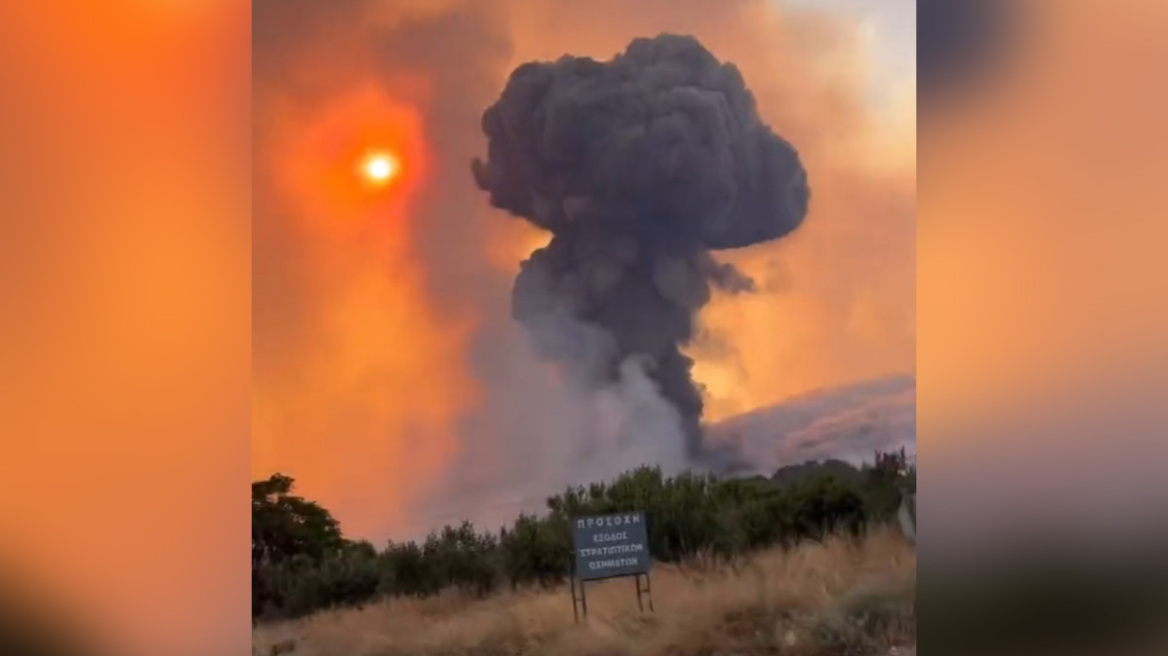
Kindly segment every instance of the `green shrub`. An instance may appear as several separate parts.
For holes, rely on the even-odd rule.
[[[379,597],[429,596],[451,588],[476,596],[491,594],[501,583],[512,588],[559,585],[568,576],[572,563],[570,519],[574,516],[632,511],[646,512],[651,553],[661,563],[697,559],[729,561],[775,545],[786,547],[844,532],[859,536],[872,524],[894,521],[901,491],[915,484],[915,471],[903,452],[890,454],[877,453],[874,465],[859,470],[839,461],[782,469],[771,478],[737,479],[688,472],[668,478],[656,467],[639,467],[608,482],[572,487],[547,499],[547,512],[541,516],[522,514],[498,533],[481,532],[468,522],[433,532],[421,543],[389,543],[380,553],[370,544],[344,540],[338,526],[325,509],[292,495],[292,479],[278,475],[253,486],[253,618],[286,618],[302,616],[327,607],[360,604]]]

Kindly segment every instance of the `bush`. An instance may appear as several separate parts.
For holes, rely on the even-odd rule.
[[[468,522],[431,533],[422,543],[390,543],[380,553],[370,544],[347,541],[325,509],[291,495],[292,479],[280,476],[253,485],[253,518],[263,530],[253,530],[253,618],[293,618],[334,606],[361,604],[378,597],[427,596],[452,588],[474,596],[488,595],[504,583],[515,589],[527,586],[553,586],[564,582],[572,567],[571,517],[643,510],[647,515],[650,552],[661,563],[692,560],[729,561],[771,546],[791,547],[805,540],[820,540],[843,531],[859,537],[871,524],[893,522],[902,490],[915,488],[915,469],[903,451],[891,454],[877,453],[874,465],[858,470],[838,461],[785,468],[770,478],[736,479],[689,472],[668,478],[656,467],[639,467],[608,482],[570,488],[548,499],[544,516],[524,514],[498,533],[481,532]]]

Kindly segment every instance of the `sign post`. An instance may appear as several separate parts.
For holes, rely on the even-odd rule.
[[[572,519],[574,549],[574,570],[571,580],[574,614],[578,623],[580,614],[587,620],[586,582],[634,576],[639,610],[644,610],[643,596],[648,595],[650,612],[654,612],[651,594],[650,566],[651,562],[646,519],[644,512],[631,512],[596,516],[579,517]],[[579,580],[579,599],[576,593],[576,580]],[[642,575],[645,580],[645,586],[640,585]]]

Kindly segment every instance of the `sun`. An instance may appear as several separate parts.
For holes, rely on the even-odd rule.
[[[382,187],[393,181],[399,174],[401,170],[401,163],[397,156],[389,152],[379,151],[369,153],[362,159],[359,169],[362,176],[367,182],[375,186]]]

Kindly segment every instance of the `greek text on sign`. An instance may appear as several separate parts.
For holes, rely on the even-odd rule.
[[[648,573],[651,560],[649,549],[646,522],[642,512],[576,518],[573,520],[576,574],[580,580],[593,580],[620,577]]]

